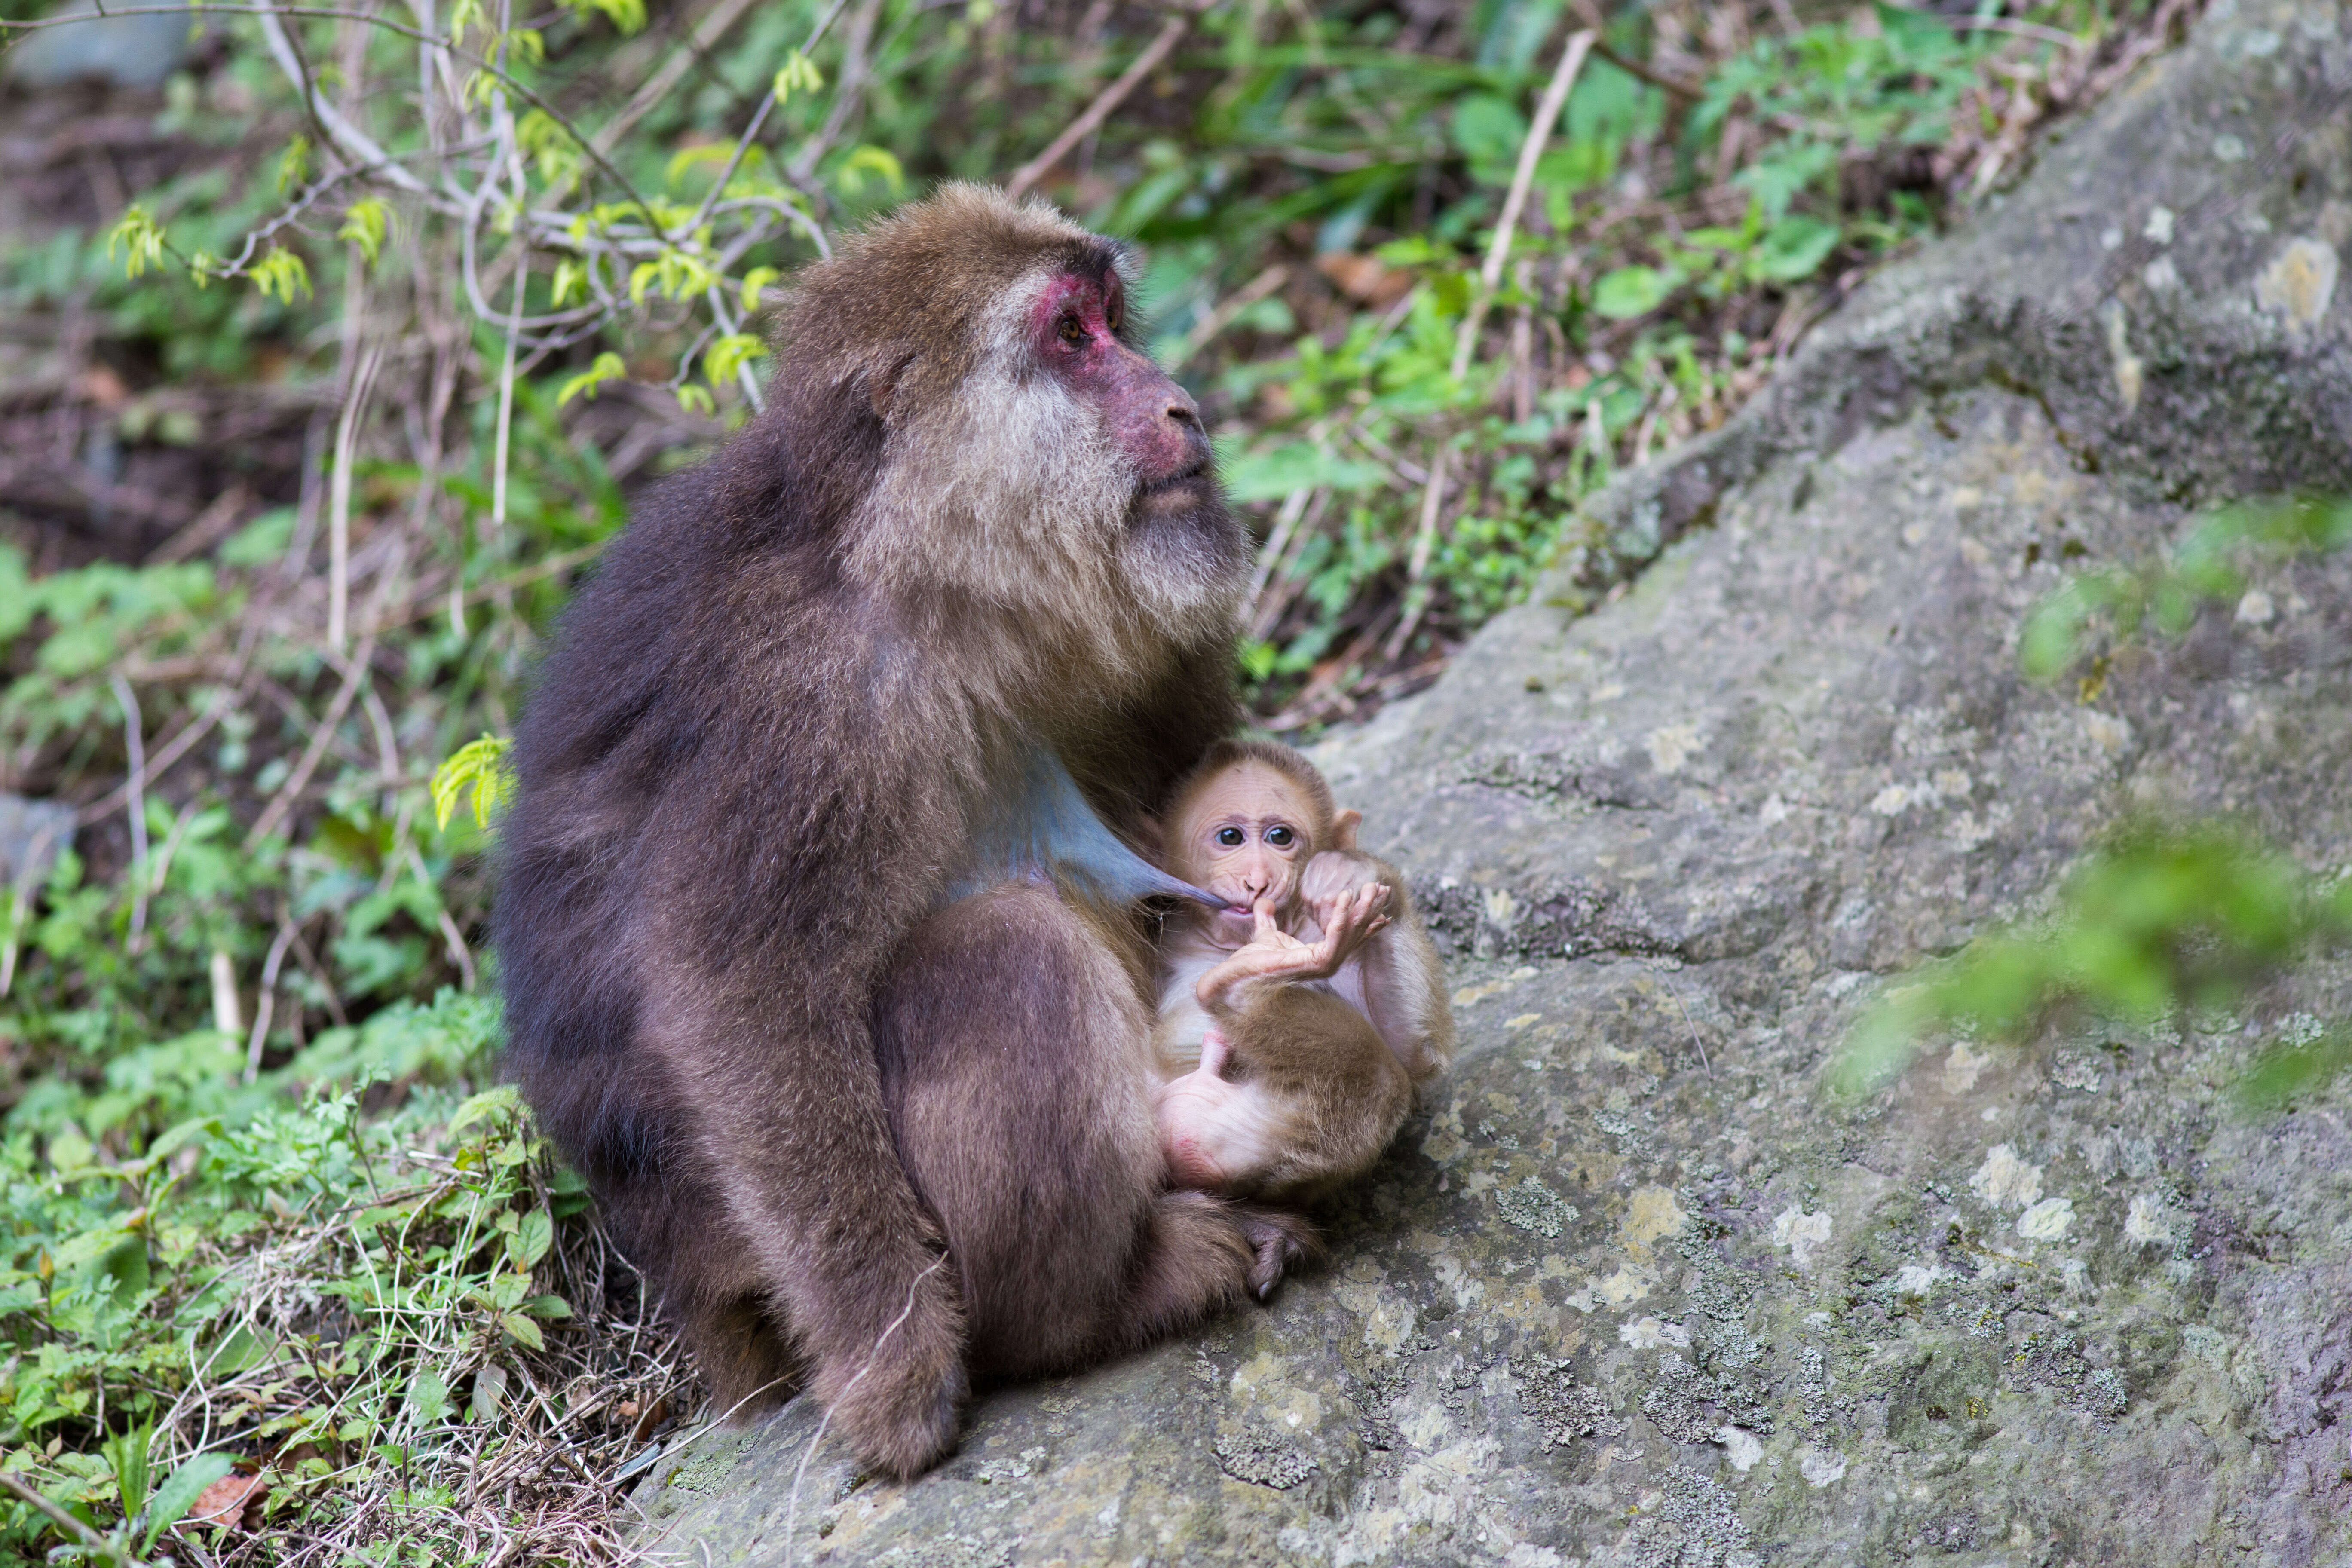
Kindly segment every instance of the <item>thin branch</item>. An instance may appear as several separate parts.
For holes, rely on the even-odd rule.
[[[1268,267],[1218,305],[1189,332],[1167,368],[1171,372],[1180,368],[1226,329],[1241,312],[1280,289],[1288,280],[1289,268],[1278,263]]]
[[[716,46],[754,4],[756,0],[722,0],[697,24],[692,33],[635,92],[625,107],[597,129],[593,139],[600,149],[608,153],[637,121],[669,96],[671,89],[692,68],[696,59]]]
[[[330,496],[330,590],[328,643],[339,655],[346,651],[350,559],[350,520],[352,469],[358,432],[369,395],[384,353],[382,344],[372,344],[363,352],[355,369],[338,425],[334,448]]]
[[[730,152],[730,157],[691,218],[679,227],[681,235],[690,235],[704,221],[734,175],[766,120],[779,101],[772,81],[768,91],[763,95],[751,121]],[[816,47],[845,5],[847,0],[835,0],[815,25],[800,52],[804,57]]]
[[[141,945],[147,914],[146,866],[149,851],[143,798],[146,773],[142,714],[135,692],[120,670],[110,674],[110,685],[123,712],[129,771],[125,787],[131,807],[130,819],[134,867],[138,867],[126,946],[135,953]]]
[[[1592,52],[1619,69],[1685,101],[1696,103],[1704,97],[1704,88],[1687,80],[1664,72],[1609,47],[1596,38],[1591,47]]]
[[[1143,79],[1165,59],[1194,23],[1191,15],[1171,16],[1137,59],[1037,156],[1018,169],[1006,184],[1006,193],[1016,199],[1023,195],[1088,135],[1095,132]]]
[[[797,186],[806,186],[825,152],[832,147],[860,106],[870,77],[871,43],[882,0],[864,0],[852,26],[831,108],[818,134],[809,139],[786,170],[787,178]],[[840,8],[837,5],[820,26],[818,37]],[[814,40],[803,47],[804,56],[814,47]]]
[[[246,837],[245,849],[251,852],[283,822],[325,755],[336,729],[349,710],[362,681],[365,679],[375,646],[375,633],[372,627],[355,657],[346,666],[342,682],[294,771],[287,778]]]
[[[37,1509],[49,1519],[71,1539],[93,1548],[105,1547],[106,1539],[29,1486],[12,1472],[0,1469],[0,1485]],[[131,1555],[126,1548],[118,1559],[123,1568],[144,1568],[139,1559]]]
[[[258,16],[265,42],[284,74],[294,83],[308,110],[325,134],[371,170],[379,169],[389,182],[416,195],[430,195],[423,181],[393,161],[390,154],[332,106],[318,89],[284,26],[279,10],[266,0],[257,0],[253,6],[234,8]],[[358,13],[359,17],[398,29],[400,25]]]
[[[243,1081],[249,1085],[256,1082],[274,1011],[275,989],[279,970],[287,952],[298,933],[290,915],[281,916],[280,927],[267,955],[259,983],[256,1018],[248,1042]]]
[[[502,532],[506,524],[513,393],[517,375],[516,362],[525,290],[530,274],[528,248],[520,247],[518,254],[511,310],[506,340],[499,385],[496,431],[491,523],[494,538]]]
[[[1588,27],[1570,37],[1521,147],[1513,180],[1481,274],[1477,297],[1459,330],[1450,374],[1457,383],[1466,373],[1477,333],[1500,282],[1516,228],[1545,144],[1598,34]]]

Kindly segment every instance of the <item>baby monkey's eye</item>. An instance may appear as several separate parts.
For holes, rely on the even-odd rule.
[[[1292,829],[1284,826],[1277,826],[1269,829],[1265,836],[1267,842],[1277,847],[1289,847],[1295,841],[1296,836]]]
[[[1083,324],[1076,316],[1065,316],[1060,323],[1059,335],[1064,342],[1075,345],[1086,341],[1087,333]]]
[[[1239,827],[1228,826],[1219,830],[1216,836],[1216,841],[1221,846],[1228,847],[1240,847],[1245,842],[1245,835]]]

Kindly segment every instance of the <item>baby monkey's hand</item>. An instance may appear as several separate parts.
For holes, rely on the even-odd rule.
[[[1391,890],[1383,882],[1375,880],[1348,889],[1336,891],[1309,900],[1313,922],[1321,933],[1315,949],[1327,965],[1318,977],[1326,979],[1349,961],[1367,940],[1391,924],[1391,918],[1387,911]]]
[[[1381,863],[1367,855],[1349,850],[1325,850],[1313,856],[1301,870],[1298,893],[1301,900],[1312,908],[1339,893],[1350,892],[1369,884],[1382,881]]]
[[[1261,900],[1255,908],[1255,931],[1251,942],[1202,974],[1196,984],[1194,994],[1202,1006],[1214,1016],[1233,1006],[1237,990],[1255,983],[1286,984],[1330,978],[1349,961],[1366,940],[1387,925],[1388,887],[1378,882],[1331,896],[1315,907],[1313,940],[1305,942],[1284,931],[1276,922],[1272,901]]]

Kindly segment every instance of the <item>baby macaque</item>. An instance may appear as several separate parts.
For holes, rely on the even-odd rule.
[[[1155,1101],[1161,1142],[1176,1185],[1280,1202],[1310,1199],[1370,1167],[1403,1121],[1417,1089],[1447,1065],[1455,1041],[1439,961],[1396,869],[1355,847],[1360,813],[1338,810],[1322,774],[1298,752],[1270,742],[1220,741],[1179,786],[1164,822],[1164,869],[1221,898],[1223,910],[1188,908],[1171,916],[1161,950],[1161,999],[1152,1046],[1161,1084]]]

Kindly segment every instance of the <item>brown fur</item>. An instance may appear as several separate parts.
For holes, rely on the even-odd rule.
[[[1197,910],[1181,913],[1162,945],[1161,1004],[1154,1037],[1162,1138],[1180,1180],[1201,1178],[1219,1191],[1283,1203],[1310,1201],[1370,1167],[1402,1124],[1418,1089],[1450,1061],[1454,1037],[1439,961],[1398,871],[1353,847],[1355,815],[1339,811],[1324,777],[1301,753],[1271,742],[1228,740],[1217,742],[1175,790],[1165,821],[1167,869],[1188,879],[1205,880],[1211,872],[1186,830],[1201,811],[1214,818],[1220,788],[1240,770],[1257,765],[1279,774],[1293,799],[1290,824],[1304,836],[1289,886],[1269,890],[1278,924],[1293,938],[1319,938],[1310,911],[1316,900],[1377,882],[1387,888],[1387,922],[1326,980],[1256,979],[1209,994],[1215,983],[1204,978],[1234,955]],[[1223,1066],[1202,1062],[1202,1041],[1211,1027],[1223,1036],[1230,1053]]]
[[[968,1335],[984,1368],[1008,1365],[1008,1338],[1031,1328],[1059,1365],[1210,1311],[1289,1251],[1281,1224],[1214,1205],[1162,1203],[1135,1165],[1145,1044],[1138,1005],[1118,1002],[1114,944],[1024,892],[941,910],[946,889],[971,868],[973,821],[1028,747],[1054,747],[1109,823],[1132,831],[1183,768],[1234,721],[1229,650],[1246,542],[1204,478],[1207,447],[1187,398],[1138,354],[1130,323],[1089,328],[1090,382],[1060,368],[1033,324],[1067,277],[1111,300],[1124,254],[1040,206],[954,186],[887,220],[803,276],[782,320],[772,405],[711,461],[650,495],[570,610],[518,736],[519,797],[504,828],[497,923],[513,1072],[695,1351],[722,1408],[761,1409],[804,1378],[866,1460],[900,1476],[922,1470],[952,1445],[965,1393]],[[1022,1232],[1019,1205],[1037,1190],[1004,1173],[992,1152],[1013,1126],[1062,1140],[1046,1156],[1055,1222]],[[1035,1105],[1037,1078],[979,1071],[993,1053],[1048,1062],[1042,1081],[1073,1085],[1067,1103]],[[1197,452],[1193,478],[1155,478],[1137,452]],[[1015,978],[995,944],[1052,954],[1045,977]],[[934,1114],[942,1084],[964,1085],[960,1117]],[[877,1057],[877,1017],[894,1073],[887,1099]],[[908,1170],[958,1174],[919,1193]]]

